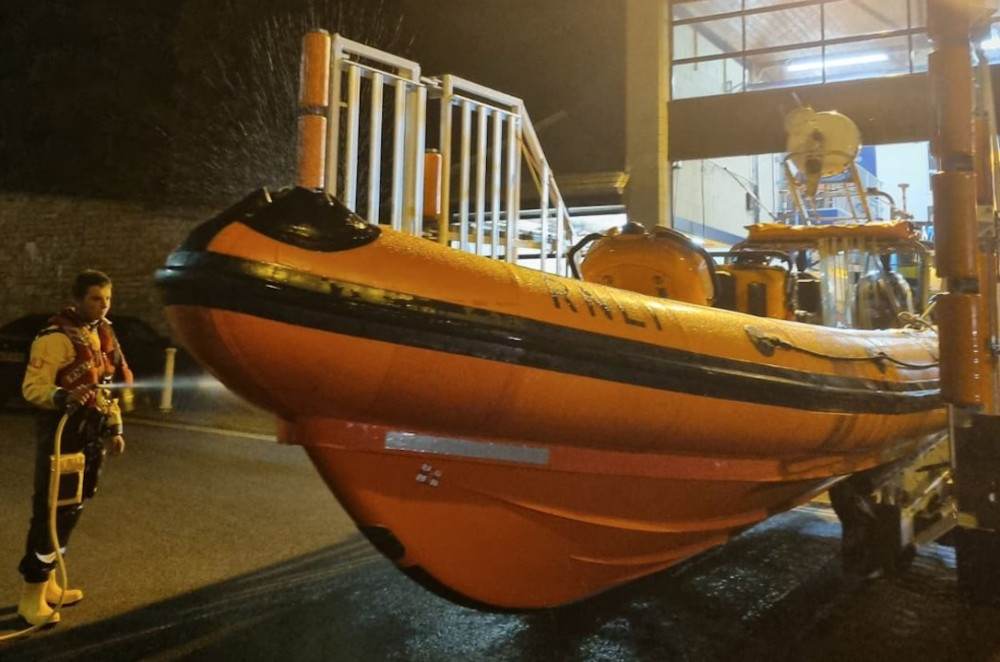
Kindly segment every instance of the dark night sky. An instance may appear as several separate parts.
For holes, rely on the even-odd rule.
[[[624,82],[623,9],[615,0],[281,0],[89,0],[4,0],[0,12],[0,189],[139,199],[160,203],[225,202],[257,186],[289,184],[294,175],[295,109],[300,36],[311,27],[322,27],[421,62],[425,74],[453,73],[524,99],[556,174],[620,169],[624,160]]]
[[[414,31],[413,57],[422,64],[426,73],[453,73],[525,99],[532,122],[543,125],[538,133],[556,174],[621,170],[624,163],[624,5],[618,0],[433,0],[403,0],[406,11],[406,25]],[[433,7],[433,11],[418,9],[422,6]]]

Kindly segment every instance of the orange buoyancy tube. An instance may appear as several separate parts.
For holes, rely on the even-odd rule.
[[[170,320],[182,343],[228,386],[247,399],[290,420],[319,416],[438,434],[566,443],[582,446],[761,455],[855,450],[885,445],[940,429],[947,421],[939,395],[936,335],[915,330],[867,331],[829,328],[711,308],[561,277],[462,253],[432,241],[365,224],[347,210],[308,197],[300,209],[281,208],[282,198],[255,211],[244,202],[199,227],[157,273]],[[298,226],[318,207],[332,219],[319,218],[308,234]]]

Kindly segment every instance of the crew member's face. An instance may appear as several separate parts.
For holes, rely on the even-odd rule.
[[[94,285],[89,287],[82,300],[77,301],[77,311],[86,322],[94,322],[105,316],[110,309],[112,293],[111,286],[102,287]]]

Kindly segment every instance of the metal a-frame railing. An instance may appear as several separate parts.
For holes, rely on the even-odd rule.
[[[567,271],[566,254],[574,239],[568,212],[522,100],[455,76],[423,77],[417,63],[324,31],[315,31],[305,37],[302,76],[302,123],[323,124],[321,149],[322,175],[316,183],[367,219],[468,252],[565,275]],[[325,67],[329,89],[317,91],[308,78]],[[526,169],[535,187],[524,192],[521,178]]]

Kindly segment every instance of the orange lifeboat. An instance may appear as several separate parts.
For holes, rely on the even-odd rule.
[[[280,441],[303,445],[334,493],[372,543],[412,577],[456,601],[501,608],[536,608],[564,604],[667,567],[823,490],[842,476],[911,455],[942,434],[947,419],[939,394],[936,336],[927,329],[862,330],[826,327],[712,307],[714,284],[695,257],[683,262],[696,303],[551,275],[468,254],[366,222],[323,193],[294,189],[272,196],[260,191],[195,230],[156,275],[171,323],[183,344],[229,388],[281,417]],[[615,272],[613,264],[598,265],[598,281]]]

